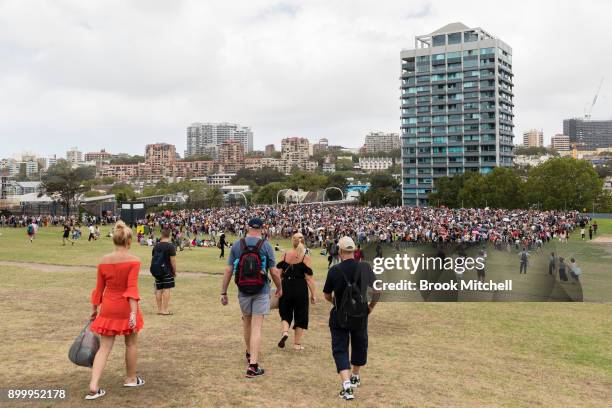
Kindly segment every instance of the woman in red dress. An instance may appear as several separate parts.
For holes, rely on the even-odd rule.
[[[143,326],[143,319],[138,306],[139,297],[138,288],[138,276],[140,268],[140,262],[139,258],[129,253],[132,237],[132,230],[122,221],[118,221],[113,231],[114,252],[104,256],[98,267],[96,288],[93,290],[91,300],[93,307],[91,331],[101,335],[100,346],[94,360],[90,385],[90,392],[85,398],[89,400],[99,398],[105,395],[105,391],[99,387],[99,381],[117,335],[125,335],[126,353],[125,359],[127,375],[124,383],[124,387],[138,387],[144,385],[144,380],[136,375],[137,351],[137,340],[138,332]]]

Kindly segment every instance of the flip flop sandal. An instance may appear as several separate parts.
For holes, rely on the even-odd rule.
[[[105,395],[106,391],[102,389],[99,389],[96,393],[92,394],[91,393],[85,396],[85,400],[94,400],[102,397]]]
[[[304,346],[303,346],[300,344],[294,344],[294,349],[298,351],[300,351],[304,350]]]
[[[128,383],[124,384],[124,387],[139,387],[144,385],[145,383],[145,382],[141,377],[137,377],[135,383]]]
[[[284,333],[281,339],[278,344],[279,349],[280,348],[284,348],[285,347],[285,343],[288,338],[289,337],[287,332],[284,332]]]

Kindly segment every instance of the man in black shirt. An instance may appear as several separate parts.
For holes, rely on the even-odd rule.
[[[347,401],[354,398],[353,389],[360,386],[360,370],[367,362],[368,335],[367,328],[367,321],[363,328],[356,330],[341,328],[337,316],[337,306],[342,298],[347,285],[347,280],[352,283],[360,280],[358,287],[364,284],[372,288],[375,276],[371,268],[364,262],[358,262],[354,257],[356,246],[351,238],[345,236],[339,240],[338,245],[341,262],[330,268],[326,280],[323,291],[326,300],[334,305],[330,312],[329,323],[332,341],[332,354],[342,382],[342,389],[339,396]],[[371,301],[368,306],[368,315],[373,310],[380,296],[380,291],[374,291]],[[359,266],[368,268],[362,275]],[[351,345],[351,355],[349,360],[349,341]],[[361,274],[357,279],[357,273]]]
[[[170,298],[170,289],[175,287],[176,265],[176,248],[174,244],[170,242],[170,231],[164,228],[161,232],[161,239],[154,247],[152,253],[154,259],[156,254],[157,253],[162,252],[164,259],[164,264],[170,266],[167,274],[160,278],[155,278],[155,291],[158,315],[173,315],[168,309]]]

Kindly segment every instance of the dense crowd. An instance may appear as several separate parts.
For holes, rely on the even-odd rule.
[[[565,241],[569,233],[586,220],[576,212],[487,209],[458,209],[422,207],[389,207],[377,208],[354,206],[308,205],[288,205],[284,206],[259,206],[248,208],[225,208],[196,210],[168,211],[149,215],[138,224],[147,227],[147,232],[164,227],[171,229],[178,235],[196,239],[205,236],[216,238],[223,232],[243,236],[249,219],[254,216],[261,218],[264,222],[263,234],[270,238],[288,238],[295,232],[301,232],[310,246],[324,246],[327,241],[337,239],[342,236],[350,236],[360,243],[375,241],[421,243],[444,242],[474,242],[509,243],[530,247],[544,243],[555,237]]]
[[[530,248],[556,238],[566,240],[570,232],[586,221],[578,212],[488,209],[459,209],[423,207],[388,207],[376,208],[355,206],[308,205],[262,205],[249,208],[239,207],[170,211],[149,214],[135,225],[140,240],[152,239],[163,226],[173,231],[173,239],[184,239],[197,246],[212,246],[223,232],[242,236],[246,233],[248,220],[253,217],[260,217],[264,223],[263,234],[271,239],[288,238],[295,232],[301,232],[309,246],[321,246],[342,236],[350,236],[360,243],[376,241],[414,243],[451,242],[490,242],[494,244],[510,243]],[[33,222],[39,226],[52,226],[104,224],[113,224],[117,217],[87,217],[39,216],[34,218],[25,216],[1,216],[0,223],[2,227],[24,227]]]
[[[68,216],[46,215],[28,216],[30,215],[2,215],[0,218],[0,227],[7,227],[16,228],[25,227],[32,223],[33,223],[40,227],[54,226],[54,227],[67,225],[72,226],[88,225],[92,224],[97,225],[102,225],[113,224],[117,221],[119,217],[115,215],[95,216],[80,216],[74,215]]]

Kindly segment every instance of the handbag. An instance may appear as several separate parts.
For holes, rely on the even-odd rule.
[[[279,307],[279,299],[280,298],[276,297],[276,289],[271,289],[270,292],[270,309],[278,309]]]
[[[90,328],[92,321],[89,321],[76,338],[69,349],[68,356],[70,361],[79,366],[88,367],[92,367],[95,356],[100,346],[100,341],[98,336],[90,330]]]

